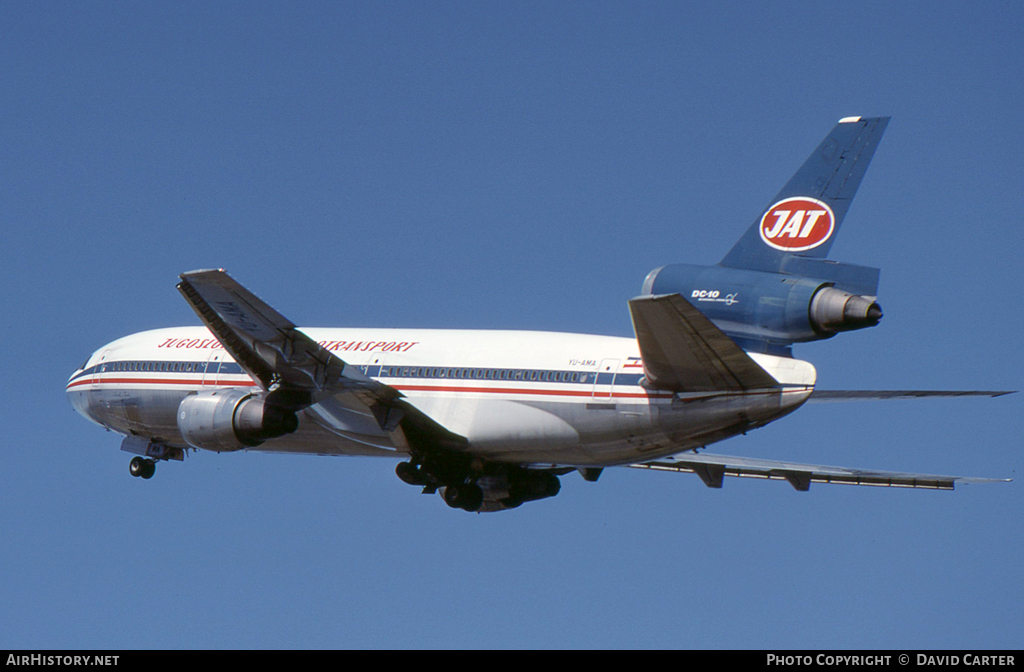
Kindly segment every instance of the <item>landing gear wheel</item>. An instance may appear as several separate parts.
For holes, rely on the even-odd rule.
[[[466,484],[460,488],[463,500],[461,506],[466,511],[471,512],[475,512],[479,510],[483,503],[484,495],[482,489],[475,484]]]
[[[469,512],[474,512],[478,511],[483,503],[484,494],[481,488],[474,483],[464,483],[447,486],[444,493],[444,499],[447,504],[453,508],[460,508]]]
[[[560,490],[560,482],[556,475],[548,473],[537,473],[518,480],[509,487],[509,497],[502,502],[508,507],[512,508],[526,502],[556,496]]]
[[[140,457],[134,457],[131,461],[129,467],[130,474],[134,477],[140,477],[144,479],[149,479],[154,475],[156,466],[154,461],[145,459]]]
[[[396,475],[405,483],[416,486],[425,486],[427,482],[420,468],[414,465],[410,462],[401,462],[396,467]]]

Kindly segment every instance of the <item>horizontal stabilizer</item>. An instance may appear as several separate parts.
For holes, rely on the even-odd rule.
[[[815,389],[808,402],[822,402],[901,399],[924,398],[961,397],[997,397],[1015,393],[1014,391],[980,391],[976,390],[960,391],[926,390],[827,390]]]
[[[739,391],[780,387],[779,383],[723,332],[679,294],[657,296],[643,296],[630,301],[629,305],[648,387],[682,392]]]
[[[682,453],[671,457],[644,463],[627,465],[631,467],[683,473],[696,473],[709,487],[720,488],[724,476],[756,478],[787,481],[798,490],[807,491],[812,483],[824,483],[949,490],[954,489],[955,483],[985,483],[1008,482],[1012,479],[998,479],[880,471],[787,462],[709,454]]]

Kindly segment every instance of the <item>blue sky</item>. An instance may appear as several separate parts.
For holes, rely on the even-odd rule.
[[[388,460],[201,453],[161,467],[152,481],[131,478],[118,440],[77,416],[64,398],[64,381],[91,352],[112,339],[143,329],[198,322],[173,286],[183,270],[222,266],[293,321],[308,326],[518,328],[630,335],[627,306],[650,269],[670,262],[717,262],[839,118],[859,114],[893,118],[830,257],[882,268],[880,327],[797,348],[828,388],[1022,389],[1022,189],[1024,10],[1019,3],[316,3],[6,3],[0,4],[0,269],[5,384],[0,392],[0,648],[471,647],[1021,648],[1024,535],[1021,398],[813,405],[767,428],[716,446],[718,452],[871,468],[1016,478],[1012,484],[962,487],[951,494],[821,485],[801,494],[784,484],[733,479],[717,492],[691,476],[608,469],[596,485],[568,475],[560,496],[500,515],[467,515],[398,481]]]

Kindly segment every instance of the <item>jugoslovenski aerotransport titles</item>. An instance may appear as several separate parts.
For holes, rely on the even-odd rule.
[[[504,510],[558,494],[561,477],[577,470],[586,481],[597,481],[604,468],[619,466],[694,473],[709,487],[720,488],[726,475],[784,481],[805,492],[813,482],[953,490],[955,483],[998,480],[810,465],[699,452],[709,445],[762,426],[791,413],[808,401],[999,395],[1006,392],[894,390],[819,390],[813,365],[793,357],[792,345],[878,325],[883,313],[876,299],[880,270],[826,259],[888,122],[888,118],[843,118],[717,265],[671,264],[651,271],[630,306],[635,338],[527,331],[299,328],[220,269],[182,273],[178,288],[205,326],[162,329],[133,334],[99,348],[68,380],[67,395],[79,414],[124,436],[121,449],[131,453],[130,474],[148,480],[161,460],[182,460],[189,450],[228,451],[247,450],[318,455],[369,455],[397,459],[396,475],[427,493],[439,493],[449,506],[475,512]]]

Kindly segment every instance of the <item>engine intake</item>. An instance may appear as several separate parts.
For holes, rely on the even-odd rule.
[[[265,398],[237,389],[203,391],[186,397],[179,406],[177,417],[177,425],[185,441],[193,447],[220,452],[233,451],[258,445],[267,440],[294,432],[298,427],[298,419],[295,412],[267,402]]]

